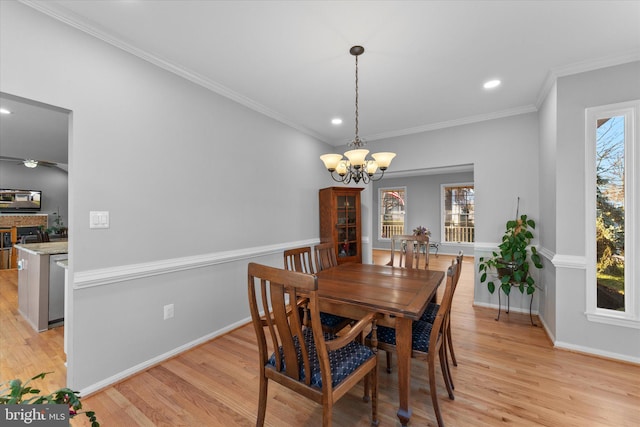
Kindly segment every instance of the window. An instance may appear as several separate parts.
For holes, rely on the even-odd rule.
[[[443,222],[443,234],[443,242],[470,243],[474,242],[474,184],[446,184],[441,186],[442,190]]]
[[[587,299],[587,316],[592,320],[629,325],[629,320],[639,320],[638,303],[633,296],[638,294],[638,263],[635,254],[639,234],[632,225],[638,223],[633,201],[637,199],[640,188],[634,178],[640,165],[636,132],[640,107],[640,102],[634,102],[587,109],[586,199],[587,213],[586,223]]]
[[[390,239],[393,235],[400,234],[405,234],[405,216],[406,208],[405,204],[406,200],[406,187],[401,187],[397,188],[384,188],[379,189],[379,239]]]

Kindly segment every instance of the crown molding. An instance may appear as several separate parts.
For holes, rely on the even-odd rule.
[[[336,146],[345,144],[343,140],[337,141],[329,141],[322,135],[308,128],[290,120],[278,112],[259,103],[193,71],[136,47],[93,26],[85,24],[79,16],[52,3],[46,2],[36,2],[32,0],[18,0],[19,2],[68,25],[88,34],[159,67],[186,79],[196,84],[288,126],[323,142]],[[556,80],[560,77],[640,60],[640,49],[635,49],[625,53],[571,64],[553,69],[549,72],[542,86],[535,103],[497,112],[468,117],[364,136],[365,140],[372,141],[415,134],[523,114],[537,112]]]
[[[549,71],[536,100],[535,108],[540,108],[546,97],[558,78],[595,70],[633,62],[640,60],[640,49],[633,49],[624,53],[575,63],[560,67],[555,68]]]
[[[470,116],[452,120],[435,123],[409,128],[380,133],[372,135],[368,135],[364,137],[365,140],[370,141],[397,137],[442,129],[502,118],[512,116],[529,113],[537,111],[537,107],[533,105],[527,105],[519,107],[480,115]]]
[[[225,86],[184,67],[180,66],[151,53],[138,48],[93,26],[83,23],[81,18],[68,11],[63,11],[53,3],[36,2],[29,0],[19,0],[20,2],[49,16],[111,45],[170,72],[222,96],[232,100],[252,110],[264,115],[321,141],[328,142],[325,137],[310,129],[288,119],[280,113],[236,92]]]

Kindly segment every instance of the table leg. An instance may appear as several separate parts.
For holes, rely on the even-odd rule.
[[[399,408],[397,414],[402,426],[407,426],[411,416],[411,411],[409,407],[410,381],[411,352],[412,342],[412,320],[407,318],[396,318],[396,348],[398,360],[398,374],[399,396]]]

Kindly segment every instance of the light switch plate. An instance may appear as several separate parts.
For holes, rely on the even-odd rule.
[[[109,228],[109,211],[90,211],[90,229],[104,229]]]

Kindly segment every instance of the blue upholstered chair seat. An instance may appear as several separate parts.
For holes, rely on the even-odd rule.
[[[370,348],[356,342],[352,342],[345,346],[337,350],[329,352],[330,366],[332,378],[332,386],[335,387],[366,361],[375,354]],[[311,385],[320,388],[322,387],[322,377],[316,347],[313,338],[313,332],[308,328],[303,331],[304,340],[309,356],[311,368]],[[305,381],[305,374],[300,347],[296,341],[296,345],[298,356],[298,360],[300,367],[300,380]],[[275,366],[276,362],[275,353],[268,360],[269,365]],[[325,333],[324,338],[328,341],[336,338],[337,336]],[[279,351],[283,358],[283,362],[282,371],[285,371],[286,364],[281,347]]]
[[[429,348],[429,344],[432,327],[432,323],[430,323],[419,320],[413,322],[412,329],[412,349],[417,351],[428,352]],[[396,345],[396,329],[383,326],[377,326],[377,337],[379,342],[392,345]],[[371,339],[371,334],[367,337]]]
[[[328,313],[320,312],[320,315],[321,323],[326,326],[330,328],[332,328],[336,327],[347,320],[343,317],[339,316]]]
[[[435,303],[429,303],[423,314],[420,319],[422,321],[428,322],[430,323],[434,323],[435,321],[436,316],[440,307],[440,305]]]

